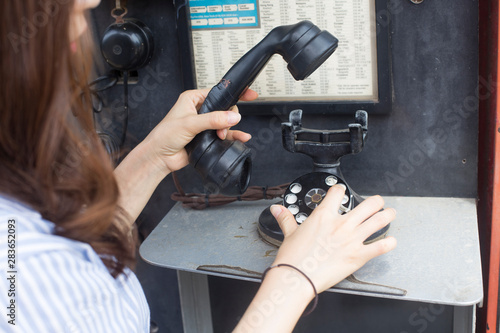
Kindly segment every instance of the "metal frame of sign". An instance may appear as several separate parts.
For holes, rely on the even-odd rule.
[[[268,101],[240,102],[238,106],[241,113],[255,115],[286,114],[295,109],[302,109],[304,113],[315,114],[352,114],[357,110],[364,110],[371,114],[387,114],[391,112],[393,91],[390,49],[390,13],[387,0],[375,0],[376,28],[376,36],[378,100],[333,100],[322,100],[292,101],[288,99]],[[190,18],[189,4],[188,0],[175,0],[177,15],[177,28],[179,47],[179,54],[181,63],[184,89],[196,89],[196,84]]]

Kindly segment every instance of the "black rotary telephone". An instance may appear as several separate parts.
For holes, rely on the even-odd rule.
[[[363,149],[368,129],[368,116],[366,111],[358,110],[355,115],[355,122],[348,125],[348,129],[328,130],[307,129],[302,127],[302,110],[293,110],[289,116],[289,122],[281,123],[283,148],[293,153],[301,153],[310,156],[313,161],[313,172],[303,175],[292,181],[286,190],[281,203],[292,213],[297,223],[301,225],[321,202],[331,186],[339,184],[345,188],[345,194],[339,209],[340,214],[347,213],[362,202],[363,198],[359,195],[347,184],[340,168],[340,160],[344,155],[360,153]],[[283,240],[283,234],[278,224],[272,215],[268,206],[259,217],[258,230],[263,239],[272,244],[279,246]],[[385,236],[389,228],[389,224],[373,234],[364,241],[370,243]]]
[[[356,112],[356,121],[346,130],[314,130],[301,128],[302,110],[295,110],[290,115],[290,122],[282,124],[283,145],[287,150],[306,154],[314,159],[314,171],[293,181],[286,191],[282,203],[292,213],[299,224],[305,221],[315,207],[321,202],[329,187],[339,183],[347,189],[340,209],[343,214],[359,204],[363,199],[348,186],[339,168],[341,157],[347,154],[357,153],[362,150],[367,130],[367,112],[361,111]],[[212,88],[198,113],[205,113],[217,110],[227,110],[237,103],[238,99],[253,82],[274,53],[280,54],[287,63],[289,71],[296,80],[303,80],[315,71],[337,48],[338,40],[326,31],[322,31],[308,20],[292,25],[276,27],[260,42],[235,63],[216,86]],[[251,151],[240,141],[220,140],[214,130],[199,133],[186,147],[191,165],[199,172],[203,179],[205,190],[209,193],[217,193],[233,196],[241,195],[248,187],[251,170]],[[265,240],[279,246],[283,239],[283,235],[268,207],[260,216],[258,228],[259,232]],[[368,238],[366,243],[384,236],[388,229],[388,225]]]

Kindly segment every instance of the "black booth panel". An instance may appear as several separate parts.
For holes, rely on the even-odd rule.
[[[319,299],[318,305],[314,312],[307,316],[300,318],[293,332],[298,333],[389,333],[448,333],[452,332],[451,324],[453,320],[453,308],[449,306],[425,303],[399,301],[355,295],[348,295],[340,293],[322,293]],[[223,278],[209,277],[214,333],[229,333],[235,327],[258,288],[258,283]],[[238,293],[233,292],[240,289]]]
[[[494,88],[488,77],[478,79],[478,42],[477,1],[463,0],[424,1],[417,6],[408,0],[391,0],[388,7],[390,14],[390,52],[393,89],[393,105],[390,114],[369,117],[368,141],[362,153],[342,158],[342,169],[349,184],[359,193],[365,195],[378,193],[383,195],[476,197],[477,155],[477,103]],[[141,19],[150,27],[154,34],[156,50],[150,65],[140,70],[138,84],[130,86],[130,118],[125,149],[132,149],[161,120],[175,102],[183,87],[175,20],[176,13],[172,1],[158,0],[128,0],[129,17]],[[251,185],[275,185],[288,182],[312,169],[309,157],[289,153],[282,148],[279,122],[287,120],[287,107],[275,110],[278,115],[262,116],[245,116],[238,128],[249,132],[254,136],[249,145],[254,148],[254,167]],[[174,271],[165,272],[141,263],[138,268],[138,275],[142,282],[151,307],[152,317],[160,326],[160,332],[179,332],[181,326],[178,299],[172,296],[177,293],[177,283]],[[141,234],[145,238],[173,205],[170,195],[175,189],[170,175],[159,186],[138,221]],[[350,116],[310,114],[305,110],[303,125],[310,128],[330,128],[343,127],[352,120]],[[113,22],[110,16],[112,1],[104,1],[92,14],[98,40],[109,23]],[[122,86],[115,86],[104,95],[105,108],[101,119],[112,118],[112,109],[118,109],[122,98]],[[201,184],[190,166],[178,173],[186,191],[201,191]],[[376,320],[391,321],[391,308],[398,308],[401,303],[386,300]],[[348,304],[338,311],[350,311],[351,307],[359,307],[347,296],[341,296]],[[218,313],[215,305],[214,318],[236,317],[238,313]],[[212,294],[214,305],[224,301],[223,295]],[[436,322],[448,323],[449,315],[437,316]],[[235,287],[231,292],[238,295],[240,287]],[[379,14],[381,19],[388,17],[385,11]],[[104,64],[98,74],[103,74],[107,68]],[[218,289],[217,282],[210,282],[214,289]],[[413,332],[410,327],[399,330]],[[365,332],[371,331],[368,322]],[[166,301],[162,297],[172,298]]]
[[[415,5],[408,1],[398,1],[399,5],[392,7],[394,12],[391,17],[391,50],[394,97],[391,114],[369,116],[367,145],[360,154],[347,156],[342,159],[341,167],[350,185],[361,194],[373,194],[415,196],[476,197],[477,135],[477,107],[480,98],[488,95],[494,85],[485,78],[478,83],[478,64],[477,2],[425,1],[420,5]],[[244,120],[240,127],[253,134],[254,138],[249,145],[255,148],[255,167],[252,183],[256,185],[265,184],[272,185],[291,180],[311,170],[312,166],[309,158],[289,153],[283,149],[277,120],[264,117],[257,117]],[[353,118],[345,116],[304,114],[302,126],[314,128],[344,128]],[[270,113],[283,113],[283,109],[270,111]],[[279,118],[286,122],[286,114]],[[476,91],[479,86],[479,98]],[[353,113],[357,108],[353,105]]]
[[[144,68],[138,71],[138,83],[129,86],[129,105],[130,109],[129,128],[126,139],[124,152],[131,149],[141,141],[163,118],[176,101],[178,96],[183,90],[180,69],[178,65],[178,56],[177,39],[175,27],[175,13],[171,1],[134,1],[130,0],[128,6],[128,17],[134,17],[143,21],[153,31],[155,46],[155,52],[150,64]],[[151,319],[157,323],[160,328],[160,333],[176,333],[182,331],[182,322],[180,311],[176,271],[154,267],[139,259],[136,272],[145,292],[151,311]],[[143,213],[139,216],[138,223],[141,238],[145,238],[174,204],[170,199],[170,195],[175,190],[171,177],[167,177],[157,188]],[[112,122],[108,124],[105,120],[118,118],[123,103],[123,87],[119,85],[102,94],[105,108],[98,119],[110,128],[114,126]],[[102,1],[100,6],[92,12],[92,16],[97,40],[101,37],[107,26],[114,22],[110,15],[113,1]],[[98,74],[103,76],[110,68],[101,63],[98,67]],[[98,57],[98,61],[103,61]]]

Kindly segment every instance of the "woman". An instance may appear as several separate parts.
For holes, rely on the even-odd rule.
[[[207,129],[217,129],[219,137],[247,141],[251,135],[228,129],[241,120],[237,110],[198,115],[196,111],[206,96],[206,90],[184,92],[164,119],[114,170],[93,128],[88,96],[82,98],[91,65],[87,56],[85,11],[98,5],[99,0],[27,0],[23,1],[2,1],[0,29],[2,88],[0,94],[0,226],[2,241],[0,248],[0,301],[7,314],[0,322],[0,330],[8,332],[149,332],[149,309],[141,287],[131,269],[135,261],[136,239],[133,223],[159,183],[166,175],[188,164],[184,146],[198,133]],[[369,198],[351,212],[342,216],[337,213],[344,194],[343,187],[333,186],[322,203],[299,228],[290,213],[283,206],[273,206],[272,211],[284,233],[285,239],[257,294],[235,330],[239,332],[290,332],[309,302],[319,293],[337,283],[374,257],[392,250],[397,242],[391,237],[363,246],[364,239],[390,222],[396,216],[393,209],[380,210],[384,203],[379,196]],[[249,90],[241,99],[248,100],[256,99],[256,93]]]

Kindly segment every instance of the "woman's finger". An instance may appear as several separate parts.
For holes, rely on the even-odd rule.
[[[228,132],[228,130],[226,127],[225,129],[221,129],[217,130],[217,135],[221,140],[225,140],[227,136]]]
[[[242,142],[246,142],[250,140],[252,138],[251,134],[242,131],[236,130],[231,130],[226,133],[226,139],[231,140],[237,140]]]
[[[277,221],[285,237],[289,236],[294,233],[298,226],[293,216],[289,210],[284,207],[280,205],[273,205],[270,207],[270,211]]]
[[[183,119],[183,123],[186,128],[188,128],[191,134],[195,135],[203,131],[211,129],[225,129],[232,126],[236,125],[241,119],[241,114],[230,111],[215,111],[207,113],[198,115],[187,116]]]
[[[198,109],[200,108],[207,96],[210,90],[211,89],[198,89],[196,90],[189,90],[185,91],[179,96],[178,101],[176,104],[179,103],[188,103],[185,105],[193,105]]]
[[[244,142],[248,141],[251,137],[250,135],[239,131],[233,133],[229,131],[230,127],[236,125],[241,119],[238,108],[236,105],[228,111],[216,111],[201,115],[197,118],[184,118],[183,121],[191,134],[195,135],[205,130],[212,129],[216,129],[218,137],[223,140],[227,138],[231,140],[238,140]],[[192,105],[198,110],[205,100],[210,90],[211,89],[198,89],[196,90],[189,90],[184,92],[180,95],[178,100],[170,112],[171,119],[178,117],[185,111],[185,106]],[[245,101],[249,101],[257,98],[258,94],[251,89],[247,89],[240,98]]]
[[[368,198],[364,200],[350,212],[348,213],[350,216],[350,221],[354,221],[357,225],[363,222],[382,209],[384,205],[384,199],[380,196],[376,195]]]
[[[198,110],[205,100],[210,90],[211,89],[207,88],[203,89],[189,90],[185,91],[180,95],[179,100],[186,99],[191,101],[193,105],[195,105]],[[240,100],[245,101],[252,101],[258,97],[258,93],[250,89],[248,89],[241,95]],[[237,106],[235,110],[237,112]]]
[[[258,93],[255,91],[251,89],[247,89],[240,97],[239,99],[242,101],[251,101],[257,98],[258,97]]]
[[[388,208],[375,214],[369,218],[363,223],[362,223],[357,227],[357,231],[361,241],[364,241],[374,233],[384,227],[389,223],[394,220],[396,215],[396,211],[392,208]]]
[[[335,185],[330,188],[320,204],[313,212],[317,210],[322,211],[328,211],[334,215],[338,215],[338,211],[345,193],[345,187],[341,185]]]
[[[236,130],[229,130],[226,128],[227,129],[223,129],[217,130],[217,134],[220,139],[223,140],[233,140],[231,141],[237,140],[242,142],[246,142],[250,140],[252,138],[251,134],[242,131]]]
[[[221,140],[225,140],[227,137],[228,132],[230,129],[230,127],[226,127],[228,128],[217,130],[217,134],[218,136]],[[237,105],[233,105],[228,111],[239,113],[239,109],[238,109]],[[233,140],[234,139],[228,138],[229,140]]]
[[[361,255],[368,261],[380,255],[387,253],[392,250],[397,246],[397,242],[395,238],[391,236],[385,238],[363,246],[361,251]]]

